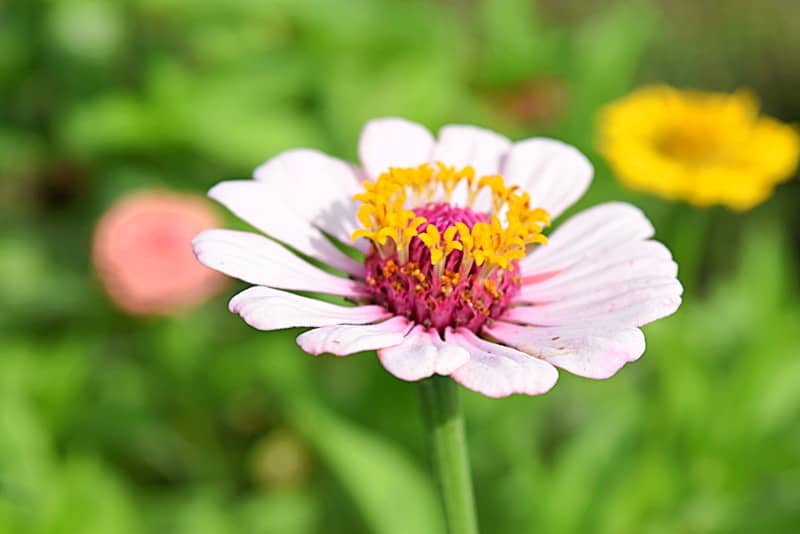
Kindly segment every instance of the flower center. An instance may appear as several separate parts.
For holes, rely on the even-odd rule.
[[[362,202],[357,215],[363,227],[352,234],[354,239],[361,237],[369,239],[373,246],[365,261],[367,280],[374,301],[399,315],[403,315],[417,323],[443,331],[447,326],[468,328],[477,332],[486,321],[499,316],[519,289],[520,281],[518,260],[526,256],[527,248],[548,242],[541,229],[549,224],[549,214],[543,209],[531,209],[528,195],[506,185],[499,174],[477,178],[471,166],[458,170],[437,162],[437,168],[427,164],[412,168],[392,168],[373,182],[365,182],[365,192],[353,197]],[[485,205],[485,211],[480,209],[481,199]]]
[[[717,133],[708,128],[702,128],[694,125],[690,126],[685,125],[670,131],[657,140],[656,145],[659,151],[668,157],[681,161],[688,165],[696,166],[706,164],[712,164],[726,157],[725,147]]]

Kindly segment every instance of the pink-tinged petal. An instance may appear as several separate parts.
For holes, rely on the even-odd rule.
[[[209,196],[222,204],[238,217],[269,236],[290,246],[302,253],[354,276],[363,277],[364,272],[363,265],[343,253],[326,238],[323,233],[291,208],[279,194],[268,184],[254,180],[222,181],[209,191]]]
[[[523,326],[497,321],[492,326],[484,329],[487,334],[532,356],[546,361],[571,373],[588,378],[603,379],[612,376],[624,365],[639,358],[645,350],[645,339],[640,329],[603,321],[589,324],[551,327]]]
[[[446,165],[462,168],[470,164],[474,169],[477,177],[500,173],[500,166],[505,155],[511,147],[511,142],[505,137],[490,130],[468,125],[448,125],[441,129],[431,157],[432,163],[441,162]],[[451,203],[462,206],[467,204],[468,188],[466,182],[461,182],[456,188],[450,199]],[[487,190],[478,196],[473,206],[477,210],[489,210],[491,197]]]
[[[358,227],[356,218],[357,204],[352,197],[363,189],[359,179],[351,165],[318,151],[309,149],[297,149],[284,152],[272,158],[254,170],[254,178],[268,185],[271,193],[280,198],[283,203],[313,225],[346,244],[352,244],[351,235]]]
[[[435,372],[440,375],[450,375],[469,361],[469,352],[461,347],[454,346],[443,340],[438,332],[434,330],[428,330],[429,337],[434,346],[438,349],[438,353],[435,368]]]
[[[365,295],[367,291],[363,283],[335,276],[309,264],[279,244],[265,237],[254,233],[219,229],[205,231],[196,237],[192,244],[198,260],[206,266],[251,284],[283,289],[320,292],[347,297],[357,298]]]
[[[662,244],[652,241],[642,241],[628,244],[612,252],[584,261],[544,279],[525,278],[520,293],[514,298],[514,302],[543,303],[562,300],[580,294],[593,293],[597,291],[609,291],[613,293],[621,293],[624,286],[632,281],[657,277],[676,278],[678,269],[677,264],[672,260],[669,252]]]
[[[359,157],[369,178],[374,180],[382,173],[388,171],[390,167],[414,167],[429,161],[434,144],[433,136],[427,129],[416,123],[401,118],[383,118],[373,120],[367,123],[362,131],[359,142]]]
[[[640,326],[674,312],[680,304],[682,288],[676,278],[677,268],[665,246],[652,241],[646,241],[653,233],[653,228],[641,211],[627,204],[612,203],[595,207],[569,219],[552,235],[548,244],[536,250],[521,262],[523,286],[514,303],[535,303],[535,306],[515,306],[506,311],[502,319],[533,325],[566,325],[589,320],[615,321],[630,326]]]
[[[665,275],[652,274],[633,277],[621,277],[613,282],[603,276],[593,277],[547,291],[538,292],[532,291],[537,286],[528,286],[523,288],[523,292],[512,301],[513,306],[521,308],[531,305],[535,307],[551,307],[551,311],[558,304],[566,308],[573,305],[567,303],[585,304],[587,295],[591,295],[591,302],[612,298],[619,295],[624,295],[633,290],[651,288],[669,284],[675,280],[675,276]],[[665,269],[673,270],[667,262]],[[656,265],[649,270],[656,270],[660,265]]]
[[[474,168],[476,176],[499,174],[502,159],[511,147],[511,142],[505,137],[490,130],[468,125],[448,125],[441,128],[431,158],[432,162],[440,161],[449,166],[460,168],[468,165]]]
[[[630,326],[640,326],[675,313],[680,304],[683,288],[677,279],[666,277],[657,277],[647,281],[648,285],[637,287],[641,282],[631,282],[629,287],[622,283],[617,290],[613,287],[589,293],[582,293],[559,301],[542,304],[511,307],[500,318],[504,320],[532,325],[566,325],[595,320],[611,321]]]
[[[588,259],[594,259],[603,254],[612,253],[617,249],[633,242],[642,241],[652,236],[654,232],[652,225],[640,210],[629,204],[613,202],[601,204],[581,212],[565,221],[550,235],[547,245],[538,248],[520,262],[520,267],[524,277],[560,271]]]
[[[400,344],[412,325],[403,317],[395,317],[380,323],[364,325],[340,325],[320,327],[301,334],[296,340],[298,344],[304,351],[314,355],[329,353],[339,356],[343,356],[370,350],[375,350]]]
[[[470,354],[470,360],[451,374],[452,378],[467,388],[491,397],[503,397],[516,393],[534,395],[545,393],[555,385],[559,374],[554,367],[548,363],[512,348],[483,340],[468,330],[462,328],[455,331],[448,328],[446,332],[446,341],[463,348]]]
[[[586,191],[593,177],[593,167],[587,158],[575,148],[557,140],[544,138],[534,138],[515,143],[508,152],[501,172],[510,183],[518,185],[530,194],[531,205],[546,209],[554,219],[579,199]]]
[[[435,330],[428,330],[421,326],[415,326],[408,334],[401,344],[379,350],[378,355],[384,367],[395,376],[403,380],[414,381],[429,377],[434,374],[447,375],[451,373],[469,360],[469,353],[462,348],[446,344]]]
[[[240,314],[247,324],[259,330],[275,330],[296,327],[315,327],[352,324],[366,324],[376,322],[392,316],[384,308],[375,305],[346,307],[261,286],[256,286],[243,291],[232,298],[229,304],[229,311]]]

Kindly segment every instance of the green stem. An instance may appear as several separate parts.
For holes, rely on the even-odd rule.
[[[420,383],[420,395],[433,467],[436,474],[449,534],[477,534],[478,530],[463,419],[460,408],[457,385],[448,377],[436,375]]]
[[[713,212],[708,208],[694,208],[686,206],[675,206],[675,212],[677,217],[666,231],[671,232],[669,243],[676,261],[680,267],[679,277],[684,287],[685,294],[694,295],[699,289],[711,245],[710,238],[714,216]]]

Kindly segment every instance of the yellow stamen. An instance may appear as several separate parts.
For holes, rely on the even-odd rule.
[[[550,224],[549,214],[543,209],[530,207],[529,195],[518,191],[517,186],[507,187],[501,175],[484,176],[476,181],[474,169],[468,165],[460,170],[437,161],[436,170],[428,164],[407,168],[392,168],[380,175],[376,181],[364,183],[365,191],[353,197],[362,202],[356,217],[363,227],[353,232],[353,239],[368,238],[385,258],[394,249],[401,265],[407,263],[409,247],[413,238],[417,236],[430,251],[431,261],[438,275],[442,276],[447,258],[454,251],[461,251],[462,258],[458,276],[467,275],[474,264],[488,272],[497,268],[509,269],[513,261],[523,258],[529,245],[546,244],[547,240],[541,230]],[[461,183],[466,185],[469,206],[473,204],[479,192],[486,187],[492,194],[491,222],[476,222],[471,229],[463,221],[451,225],[442,232],[423,217],[415,215],[413,208],[432,202],[440,189],[447,202]],[[505,207],[504,222],[499,217]]]

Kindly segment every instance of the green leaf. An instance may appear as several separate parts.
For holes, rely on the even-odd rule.
[[[314,445],[355,501],[370,528],[375,534],[400,534],[417,533],[436,534],[444,531],[439,503],[432,484],[406,454],[384,439],[340,418],[317,403],[307,401],[295,405],[292,410],[293,421]]]

